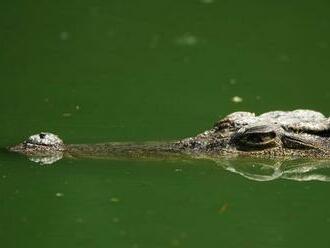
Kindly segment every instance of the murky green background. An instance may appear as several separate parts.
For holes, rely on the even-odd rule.
[[[86,143],[114,141],[170,140],[193,135],[212,126],[215,120],[233,111],[244,110],[259,113],[276,109],[311,108],[329,115],[330,18],[328,1],[228,1],[224,0],[110,1],[5,1],[0,3],[0,107],[0,146],[4,147],[20,141],[28,135],[41,131],[50,131],[58,134],[68,143]],[[64,160],[47,167],[40,166],[22,157],[1,152],[0,159],[0,247],[127,247],[134,248],[153,247],[330,247],[330,184],[323,182],[295,182],[282,179],[268,182],[255,182],[221,169],[211,162]],[[243,101],[237,104],[231,100],[238,95]]]

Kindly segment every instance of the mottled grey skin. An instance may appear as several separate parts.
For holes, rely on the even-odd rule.
[[[194,154],[205,154],[213,156],[216,155],[233,154],[246,156],[279,157],[307,157],[311,158],[320,157],[330,157],[330,119],[318,112],[309,110],[296,110],[287,112],[281,111],[276,111],[268,112],[258,116],[252,113],[246,112],[236,112],[231,114],[217,122],[213,128],[195,137],[182,140],[177,143],[181,150]]]
[[[57,160],[63,157],[119,158],[180,158],[184,157],[191,158],[208,158],[212,159],[225,156],[286,157],[294,158],[298,157],[317,158],[330,158],[330,119],[318,112],[307,110],[296,110],[287,112],[279,111],[268,112],[258,116],[252,113],[246,112],[236,112],[229,115],[217,122],[212,129],[206,131],[194,137],[172,142],[128,143],[82,144],[64,144],[60,138],[53,134],[49,133],[42,133],[32,136],[22,143],[8,149],[26,155],[38,162],[47,163],[55,162],[44,160],[52,158]]]

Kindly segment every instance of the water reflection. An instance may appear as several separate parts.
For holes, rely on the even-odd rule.
[[[271,181],[277,179],[284,179],[298,181],[317,181],[330,182],[330,160],[296,159],[285,158],[279,159],[266,159],[246,157],[233,157],[207,158],[203,157],[202,159],[211,160],[215,162],[217,166],[226,170],[244,177],[250,180],[257,181]],[[57,153],[53,156],[39,157],[29,157],[29,160],[42,165],[50,165],[60,160],[65,157],[63,153]],[[175,158],[169,158],[177,161],[181,159],[177,157]],[[108,159],[115,159],[114,156]],[[164,158],[160,159],[164,161]]]
[[[223,168],[228,171],[238,174],[248,179],[255,181],[269,181],[282,178],[283,179],[298,181],[312,181],[314,180],[328,182],[330,181],[330,162],[326,160],[314,160],[292,159],[269,159],[237,158],[235,159],[227,159],[217,160],[216,162],[218,166]]]
[[[58,152],[54,153],[50,156],[34,156],[28,157],[30,161],[43,165],[49,165],[54,163],[62,159],[64,155],[63,152]]]

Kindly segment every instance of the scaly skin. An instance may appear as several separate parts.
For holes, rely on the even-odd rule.
[[[15,146],[9,148],[9,150],[26,155],[33,159],[49,158],[54,157],[58,159],[64,157],[119,158],[155,158],[159,159],[168,158],[208,158],[213,159],[225,156],[283,157],[330,158],[330,118],[324,117],[321,113],[309,110],[297,110],[288,112],[278,111],[268,112],[257,117],[253,113],[245,112],[235,112],[217,122],[213,128],[193,137],[174,142],[155,142],[138,144],[134,143],[77,144],[64,144],[60,138],[53,134],[49,133],[42,133],[32,136],[27,140]]]

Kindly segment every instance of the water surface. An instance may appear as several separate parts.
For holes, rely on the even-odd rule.
[[[218,119],[233,111],[250,111],[258,113],[280,109],[308,108],[318,110],[329,116],[330,15],[328,1],[203,1],[193,0],[156,2],[147,0],[133,2],[113,1],[38,1],[32,3],[6,0],[1,4],[0,27],[1,39],[0,80],[1,84],[0,99],[0,147],[16,143],[29,135],[42,131],[50,131],[58,134],[68,143],[87,143],[115,141],[171,140],[194,135],[210,127]],[[40,166],[22,157],[1,152],[0,157],[0,247],[220,247],[308,247],[312,246],[327,247],[330,241],[328,230],[330,223],[329,183],[320,181],[296,181],[280,178],[269,181],[254,181],[227,170],[211,161],[123,161],[101,160],[62,160],[51,166]],[[240,167],[256,161],[240,161]]]

